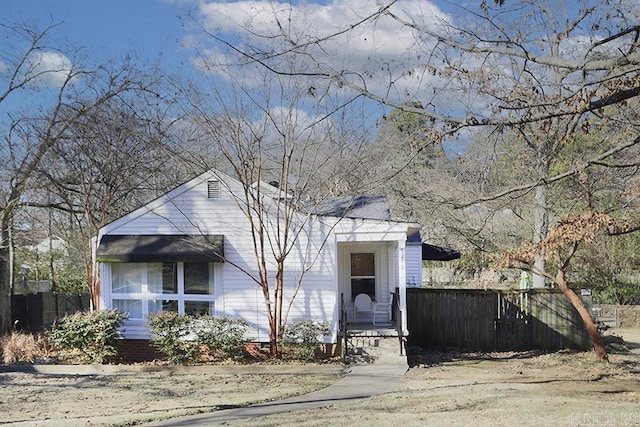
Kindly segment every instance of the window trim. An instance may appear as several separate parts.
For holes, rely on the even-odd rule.
[[[110,278],[109,285],[108,304],[110,308],[115,308],[114,300],[133,300],[142,301],[142,318],[129,319],[125,324],[132,325],[144,325],[150,313],[149,308],[149,302],[154,300],[169,301],[177,301],[178,314],[185,314],[185,301],[206,302],[213,303],[213,311],[210,315],[216,315],[218,305],[217,303],[219,283],[218,274],[222,267],[216,266],[217,263],[209,262],[209,279],[211,294],[185,294],[184,289],[184,262],[176,262],[177,266],[177,293],[150,292],[148,280],[149,264],[157,264],[155,263],[125,263],[128,264],[139,264],[144,265],[141,288],[140,292],[131,293],[113,292],[113,281],[112,266],[116,263],[108,264]]]

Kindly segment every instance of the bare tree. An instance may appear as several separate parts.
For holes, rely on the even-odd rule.
[[[49,185],[48,202],[44,207],[65,212],[71,220],[71,231],[78,234],[84,274],[93,307],[98,308],[100,289],[91,255],[91,239],[102,226],[165,192],[186,178],[173,155],[175,142],[171,127],[176,121],[175,117],[165,115],[171,104],[171,100],[161,95],[162,91],[157,82],[153,82],[153,75],[150,71],[148,75],[140,76],[148,85],[144,91],[121,95],[98,106],[83,116],[73,120],[59,142],[54,146],[39,172],[38,177]]]
[[[258,87],[245,86],[247,75],[254,77],[265,71],[255,67],[229,67],[218,65],[215,70],[225,81],[218,86],[214,82],[205,91],[193,88],[186,95],[196,127],[205,133],[212,148],[208,152],[217,154],[216,168],[229,174],[241,183],[241,190],[235,202],[246,218],[250,232],[255,266],[250,267],[235,265],[260,287],[265,301],[269,327],[270,354],[279,358],[285,327],[306,273],[313,267],[325,242],[318,243],[308,237],[311,224],[318,220],[313,214],[318,203],[333,192],[340,183],[323,180],[335,166],[332,160],[347,152],[352,153],[339,134],[342,128],[332,116],[334,107],[319,94],[308,98],[309,90],[305,79],[286,79],[262,74],[266,85]],[[292,262],[296,265],[295,277],[287,274]],[[297,246],[301,259],[292,260],[292,252]],[[326,226],[329,231],[335,224],[328,220]],[[205,158],[202,163],[211,166],[210,159]]]
[[[543,286],[547,278],[545,242],[553,220],[550,208],[550,186],[596,168],[616,166],[632,169],[638,166],[638,161],[618,162],[619,157],[633,153],[640,140],[640,133],[633,119],[640,90],[640,27],[636,24],[640,11],[636,2],[583,0],[569,6],[563,2],[521,0],[516,2],[479,2],[471,6],[453,5],[455,16],[432,7],[410,8],[418,3],[394,1],[372,4],[370,10],[350,11],[351,21],[338,26],[327,23],[328,30],[315,26],[303,8],[265,6],[260,12],[261,19],[247,20],[246,32],[230,38],[215,33],[212,39],[241,53],[245,61],[259,64],[275,75],[283,77],[295,75],[313,79],[313,88],[340,96],[356,98],[363,96],[375,102],[425,116],[431,123],[432,132],[428,144],[444,141],[456,135],[472,134],[480,129],[497,136],[508,136],[529,151],[528,175],[530,179],[486,193],[476,193],[464,200],[442,200],[460,209],[496,201],[533,196],[533,239],[539,252],[534,258],[532,269],[536,273],[535,286]],[[588,133],[597,120],[603,124],[597,133],[602,141],[613,142],[607,151],[586,151],[578,163],[559,171],[555,162],[580,135]],[[355,54],[344,60],[334,60],[340,47],[355,44],[358,39],[372,45],[369,55],[359,63]],[[393,33],[396,55],[388,57],[376,54],[387,46],[377,46],[376,41]],[[634,219],[637,211],[626,211]]]
[[[18,25],[2,22],[0,26],[5,44],[0,53],[3,86],[0,90],[0,105],[9,107],[1,118],[3,138],[0,154],[4,165],[0,190],[0,333],[11,329],[11,292],[13,280],[13,251],[12,236],[16,214],[23,206],[31,204],[28,198],[32,191],[42,185],[36,178],[40,169],[56,145],[64,140],[71,126],[110,100],[130,92],[147,90],[142,74],[128,62],[116,67],[105,65],[93,68],[83,65],[78,50],[72,50],[72,57],[48,44],[56,26],[51,26],[41,31]]]

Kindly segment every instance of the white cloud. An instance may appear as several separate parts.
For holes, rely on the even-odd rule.
[[[202,4],[200,10],[203,25],[210,31],[221,33],[240,33],[246,27],[259,36],[264,36],[263,42],[272,43],[278,40],[282,31],[288,34],[298,45],[341,32],[379,10],[380,6],[379,2],[368,0],[335,0],[327,5],[308,3],[296,5],[266,1],[242,1],[230,3],[219,3],[215,2]],[[384,16],[379,19],[358,26],[324,44],[327,59],[337,68],[342,64],[365,64],[375,60],[384,59],[388,60],[399,59],[417,43],[413,33],[404,29],[394,20]],[[411,0],[400,0],[391,10],[400,16],[409,20],[416,19],[419,25],[435,28],[441,26],[442,22],[451,20],[436,7],[425,1]],[[257,37],[253,41],[261,41]]]
[[[389,88],[389,79],[394,80],[394,89],[401,99],[406,93],[414,94],[428,88],[435,79],[430,73],[424,73],[416,69],[409,75],[404,74],[412,68],[410,61],[418,61],[419,54],[429,49],[416,33],[402,26],[396,21],[384,15],[355,27],[351,26],[379,10],[380,2],[369,0],[335,0],[327,4],[307,3],[294,4],[255,0],[251,1],[201,3],[199,11],[201,23],[208,32],[220,35],[227,40],[239,40],[248,36],[247,28],[252,34],[250,42],[254,45],[266,49],[276,44],[281,48],[291,46],[282,36],[283,31],[299,46],[312,43],[306,50],[326,67],[335,71],[352,70],[358,71],[359,75],[351,75],[361,85],[363,78],[370,90],[379,91]],[[435,29],[443,28],[443,23],[451,22],[451,18],[432,4],[423,0],[399,0],[392,8],[393,13],[422,27]],[[200,50],[202,55],[195,63],[201,69],[208,72],[213,71],[207,64],[223,64],[227,62],[213,43],[204,38],[206,48]],[[316,39],[342,33],[318,44],[313,44]],[[381,80],[377,75],[383,66],[386,70],[384,74],[388,80]],[[265,81],[256,81],[255,85],[262,85]]]
[[[68,79],[73,68],[73,64],[65,55],[51,51],[47,52],[39,51],[30,55],[27,62],[28,69],[25,70],[23,78],[31,79],[33,84],[40,86],[53,87],[59,87]]]

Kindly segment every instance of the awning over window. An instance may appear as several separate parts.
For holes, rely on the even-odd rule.
[[[460,258],[462,253],[453,249],[445,248],[425,243],[422,243],[422,260],[449,261]]]
[[[223,235],[103,235],[97,250],[97,261],[102,262],[224,262],[224,239]]]

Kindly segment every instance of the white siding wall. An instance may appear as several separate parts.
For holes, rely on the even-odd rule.
[[[422,288],[422,247],[421,243],[417,244],[407,243],[406,248],[406,275],[407,287],[413,287]]]
[[[159,200],[122,218],[107,226],[102,233],[122,235],[161,234],[223,234],[226,263],[222,265],[222,273],[218,272],[217,294],[221,296],[216,302],[216,315],[243,318],[251,325],[250,338],[260,341],[268,341],[268,322],[262,288],[243,271],[256,272],[255,259],[248,220],[241,211],[227,187],[223,186],[220,199],[207,199],[207,179],[201,179],[199,183],[189,183],[187,191],[174,191],[167,196],[174,196],[169,200]],[[291,298],[305,268],[309,269],[304,274],[301,285],[290,311],[289,320],[294,321],[309,318],[333,322],[336,302],[333,274],[334,270],[332,248],[326,248],[318,258],[318,252],[326,238],[321,227],[306,226],[314,231],[301,233],[297,241],[297,250],[292,251],[286,261],[285,274],[285,298]],[[110,276],[106,265],[101,267],[103,286],[108,284]],[[103,307],[108,307],[109,292],[103,292]]]
[[[268,341],[268,323],[265,300],[261,288],[256,281],[244,272],[256,272],[256,264],[249,223],[232,194],[241,194],[241,189],[236,181],[225,178],[221,186],[221,198],[211,200],[207,196],[207,181],[218,176],[205,174],[173,190],[163,197],[113,222],[102,229],[99,237],[105,234],[126,235],[165,234],[223,234],[226,263],[215,265],[220,267],[216,272],[216,314],[237,318],[243,318],[251,325],[250,338],[259,341]],[[338,263],[344,264],[344,259],[340,260],[337,251],[339,245],[356,243],[376,247],[380,254],[380,269],[378,273],[384,282],[381,297],[390,298],[388,291],[398,287],[404,292],[405,280],[411,280],[416,267],[409,249],[404,257],[404,245],[407,234],[407,224],[383,221],[314,217],[310,219],[302,217],[298,221],[305,229],[297,235],[296,248],[287,257],[285,271],[285,298],[288,304],[296,290],[297,294],[289,312],[288,322],[310,318],[321,321],[326,320],[333,326],[333,339],[336,340],[339,296]],[[101,265],[100,271],[103,284],[102,307],[109,308],[110,265]],[[132,338],[144,333],[144,326],[140,325],[130,331]],[[407,270],[398,270],[397,265],[407,258]]]

